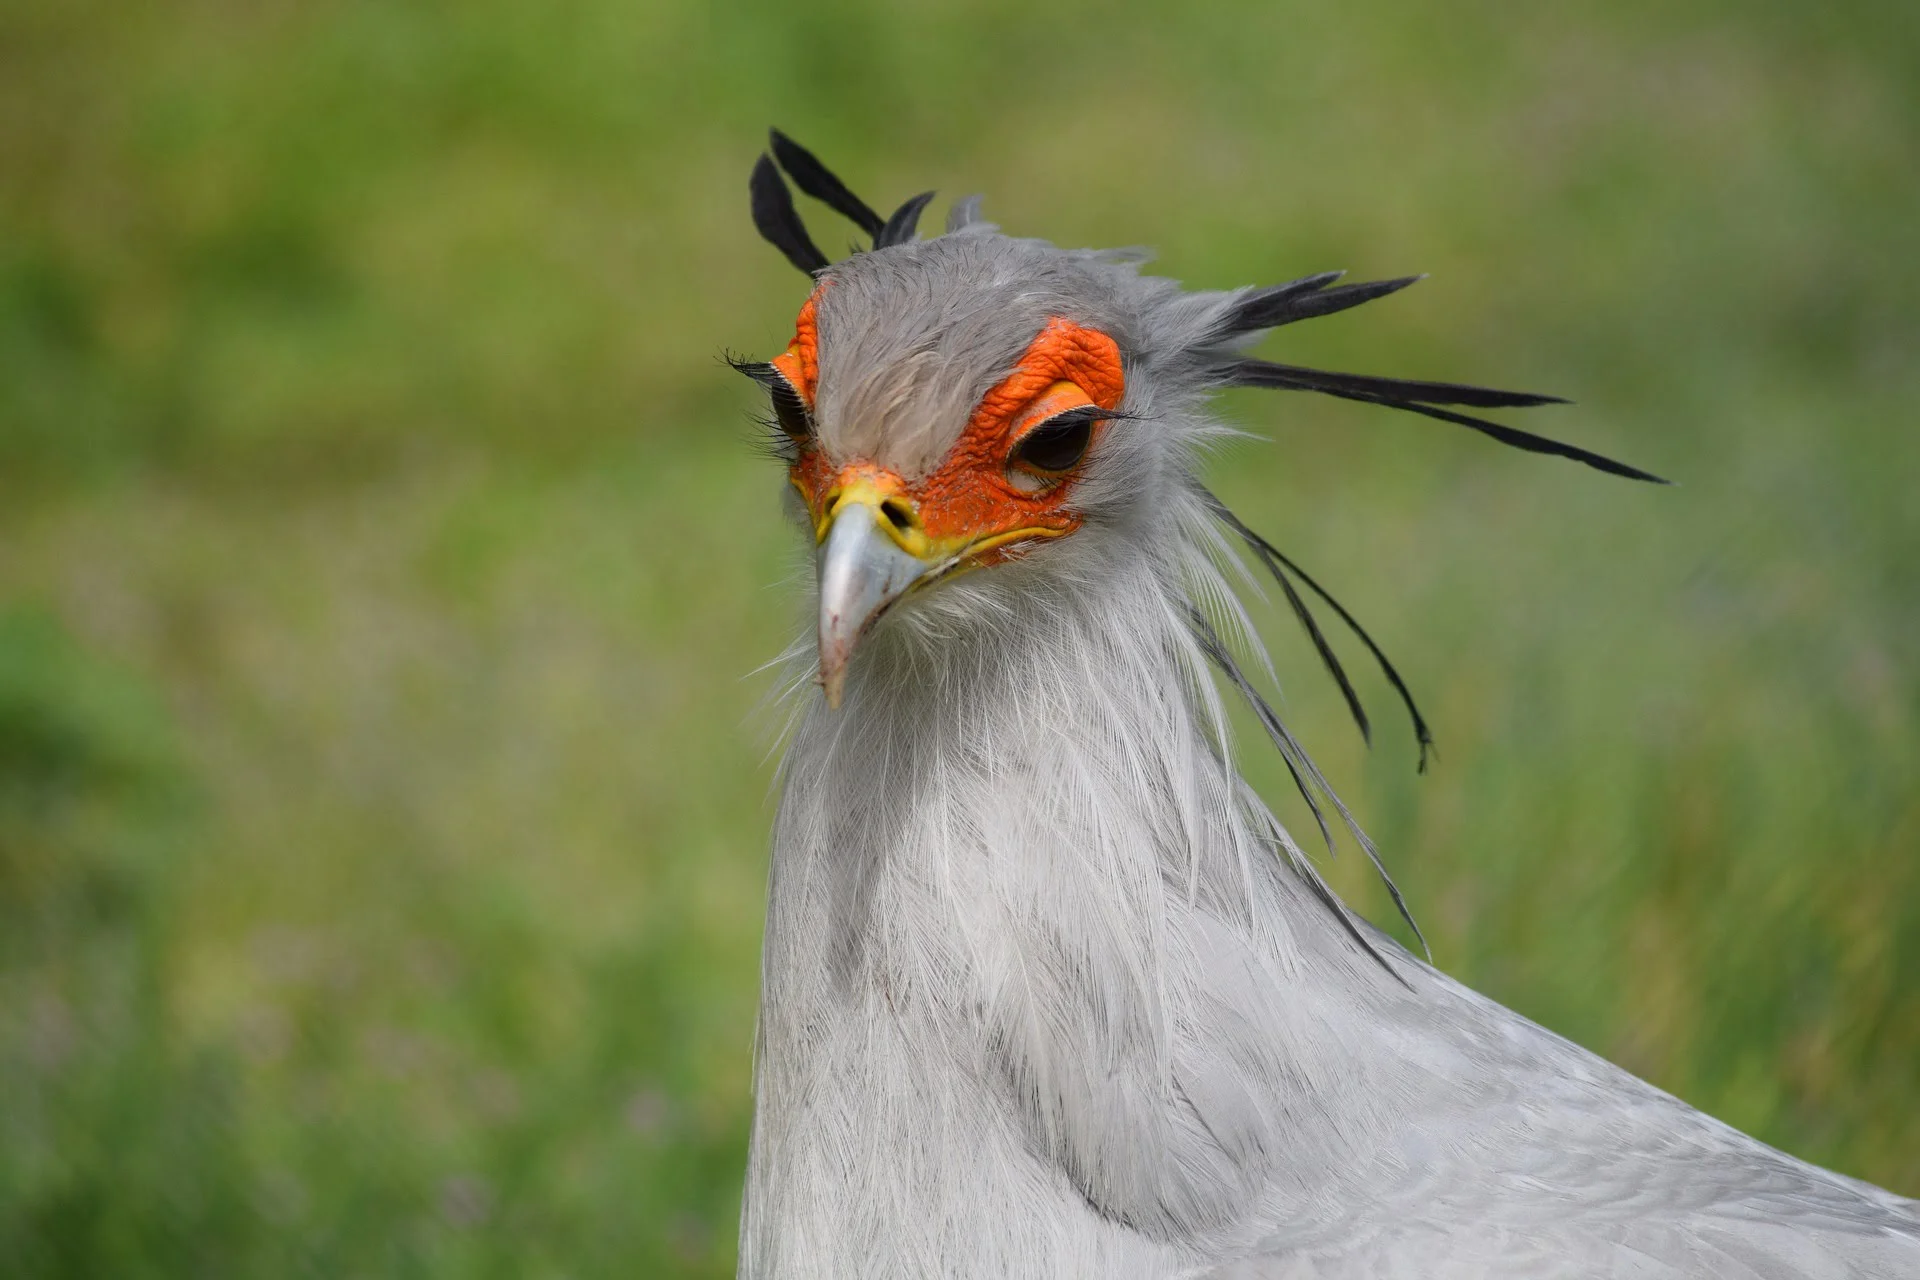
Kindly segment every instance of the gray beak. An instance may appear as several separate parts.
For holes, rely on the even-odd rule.
[[[829,707],[839,707],[847,668],[858,642],[885,610],[934,567],[903,548],[893,534],[893,527],[879,505],[863,501],[841,501],[834,512],[828,532],[819,545],[817,555],[820,608],[818,644],[821,682]]]

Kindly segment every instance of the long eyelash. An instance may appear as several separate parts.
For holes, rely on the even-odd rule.
[[[790,385],[783,381],[778,385],[770,389],[769,394],[774,406],[775,416],[779,418],[782,408],[798,414],[805,426],[805,434],[811,435],[814,429],[812,413],[798,392]]]
[[[785,379],[771,362],[749,360],[730,352],[723,352],[722,357],[723,361],[736,371],[765,387],[772,389],[775,385],[785,385]]]
[[[755,413],[747,416],[756,429],[749,445],[758,455],[790,465],[798,460],[799,451],[797,443],[772,415]]]
[[[812,412],[783,373],[772,363],[750,361],[726,352],[722,358],[735,370],[765,388],[776,403],[775,413],[771,419],[763,418],[757,420],[771,423],[773,427],[790,441],[794,438],[778,421],[778,403],[784,396],[807,423],[808,433],[812,433]]]
[[[1048,428],[1082,423],[1095,424],[1100,422],[1117,420],[1134,421],[1140,420],[1141,416],[1103,408],[1097,405],[1090,404],[1061,411],[1037,423],[1028,431],[1029,435]]]
[[[1028,434],[1052,428],[1077,425],[1083,423],[1092,425],[1102,421],[1121,416],[1111,411],[1103,409],[1096,405],[1088,405],[1065,410],[1051,416],[1036,425]]]

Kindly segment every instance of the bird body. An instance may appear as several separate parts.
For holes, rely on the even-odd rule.
[[[1340,806],[1248,677],[1265,659],[1235,599],[1230,536],[1261,547],[1194,478],[1199,452],[1225,432],[1204,409],[1213,388],[1248,378],[1247,337],[1328,287],[1206,294],[1140,275],[1134,259],[1007,238],[961,204],[945,236],[913,239],[917,206],[871,228],[880,247],[828,268],[766,184],[767,160],[754,185],[761,229],[819,280],[787,353],[744,370],[769,387],[791,470],[795,514],[814,532],[819,564],[819,636],[797,650],[799,714],[786,753],[773,845],[740,1269],[742,1277],[1191,1277],[1920,1276],[1920,1215],[1914,1203],[1775,1152],[1454,982],[1346,912],[1236,768],[1215,671],[1249,697],[1308,796]],[[1360,398],[1487,395],[1508,394],[1300,371]],[[811,157],[776,136],[776,154],[802,188],[868,223]]]

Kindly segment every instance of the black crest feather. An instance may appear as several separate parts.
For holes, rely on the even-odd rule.
[[[830,263],[825,254],[815,245],[798,215],[787,187],[771,157],[763,153],[753,170],[750,181],[751,204],[753,220],[761,235],[802,271],[811,275],[827,267]]]
[[[852,221],[870,236],[878,236],[885,224],[875,210],[858,197],[812,153],[775,128],[769,132],[773,153],[782,167],[802,192],[824,203]]]
[[[1251,682],[1203,614],[1190,607],[1189,622],[1202,653],[1225,675],[1249,706],[1281,756],[1296,787],[1311,812],[1330,852],[1335,850],[1332,830],[1319,801],[1323,798],[1332,805],[1355,840],[1363,850],[1401,915],[1431,958],[1424,936],[1374,845],[1344,803],[1267,700]],[[1362,949],[1404,985],[1409,985],[1388,960],[1358,928],[1350,911],[1331,892],[1309,862],[1288,856],[1312,891]]]
[[[910,198],[891,215],[884,225],[874,236],[874,249],[880,249],[908,242],[914,238],[922,212],[935,195],[934,191],[927,191]]]
[[[1479,407],[1517,407],[1562,402],[1559,398],[1445,383],[1416,382],[1314,370],[1254,359],[1240,359],[1218,369],[1223,385],[1309,391],[1402,410],[1470,428],[1510,447],[1578,461],[1609,474],[1662,485],[1669,482],[1649,472],[1589,450],[1473,416],[1433,406],[1441,404],[1463,404]]]
[[[1250,376],[1294,379],[1310,389],[1328,392],[1346,391],[1423,404],[1464,405],[1483,408],[1522,407],[1569,403],[1565,398],[1542,394],[1510,391],[1471,385],[1431,381],[1410,380],[1316,370],[1265,361],[1246,361],[1259,367]],[[1266,385],[1262,383],[1240,383],[1235,385]]]
[[[1360,699],[1307,604],[1292,583],[1293,578],[1328,605],[1369,651],[1406,708],[1419,751],[1418,771],[1425,772],[1434,745],[1431,730],[1400,673],[1359,621],[1312,576],[1239,518],[1211,491],[1201,488],[1201,494],[1216,517],[1242,539],[1282,588],[1290,606],[1338,685],[1363,738],[1371,743],[1370,725]]]
[[[1398,291],[1424,278],[1418,275],[1328,288],[1345,273],[1333,270],[1286,283],[1254,290],[1242,296],[1221,322],[1218,339],[1282,326],[1301,320],[1333,314]]]

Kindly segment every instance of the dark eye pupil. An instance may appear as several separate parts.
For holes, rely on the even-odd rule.
[[[1043,424],[1019,443],[1016,454],[1018,461],[1027,466],[1042,471],[1066,471],[1078,463],[1088,448],[1093,422],[1085,417]]]
[[[796,441],[805,440],[812,434],[812,427],[804,406],[797,392],[791,387],[783,383],[770,388],[770,397],[773,411],[781,429]]]

